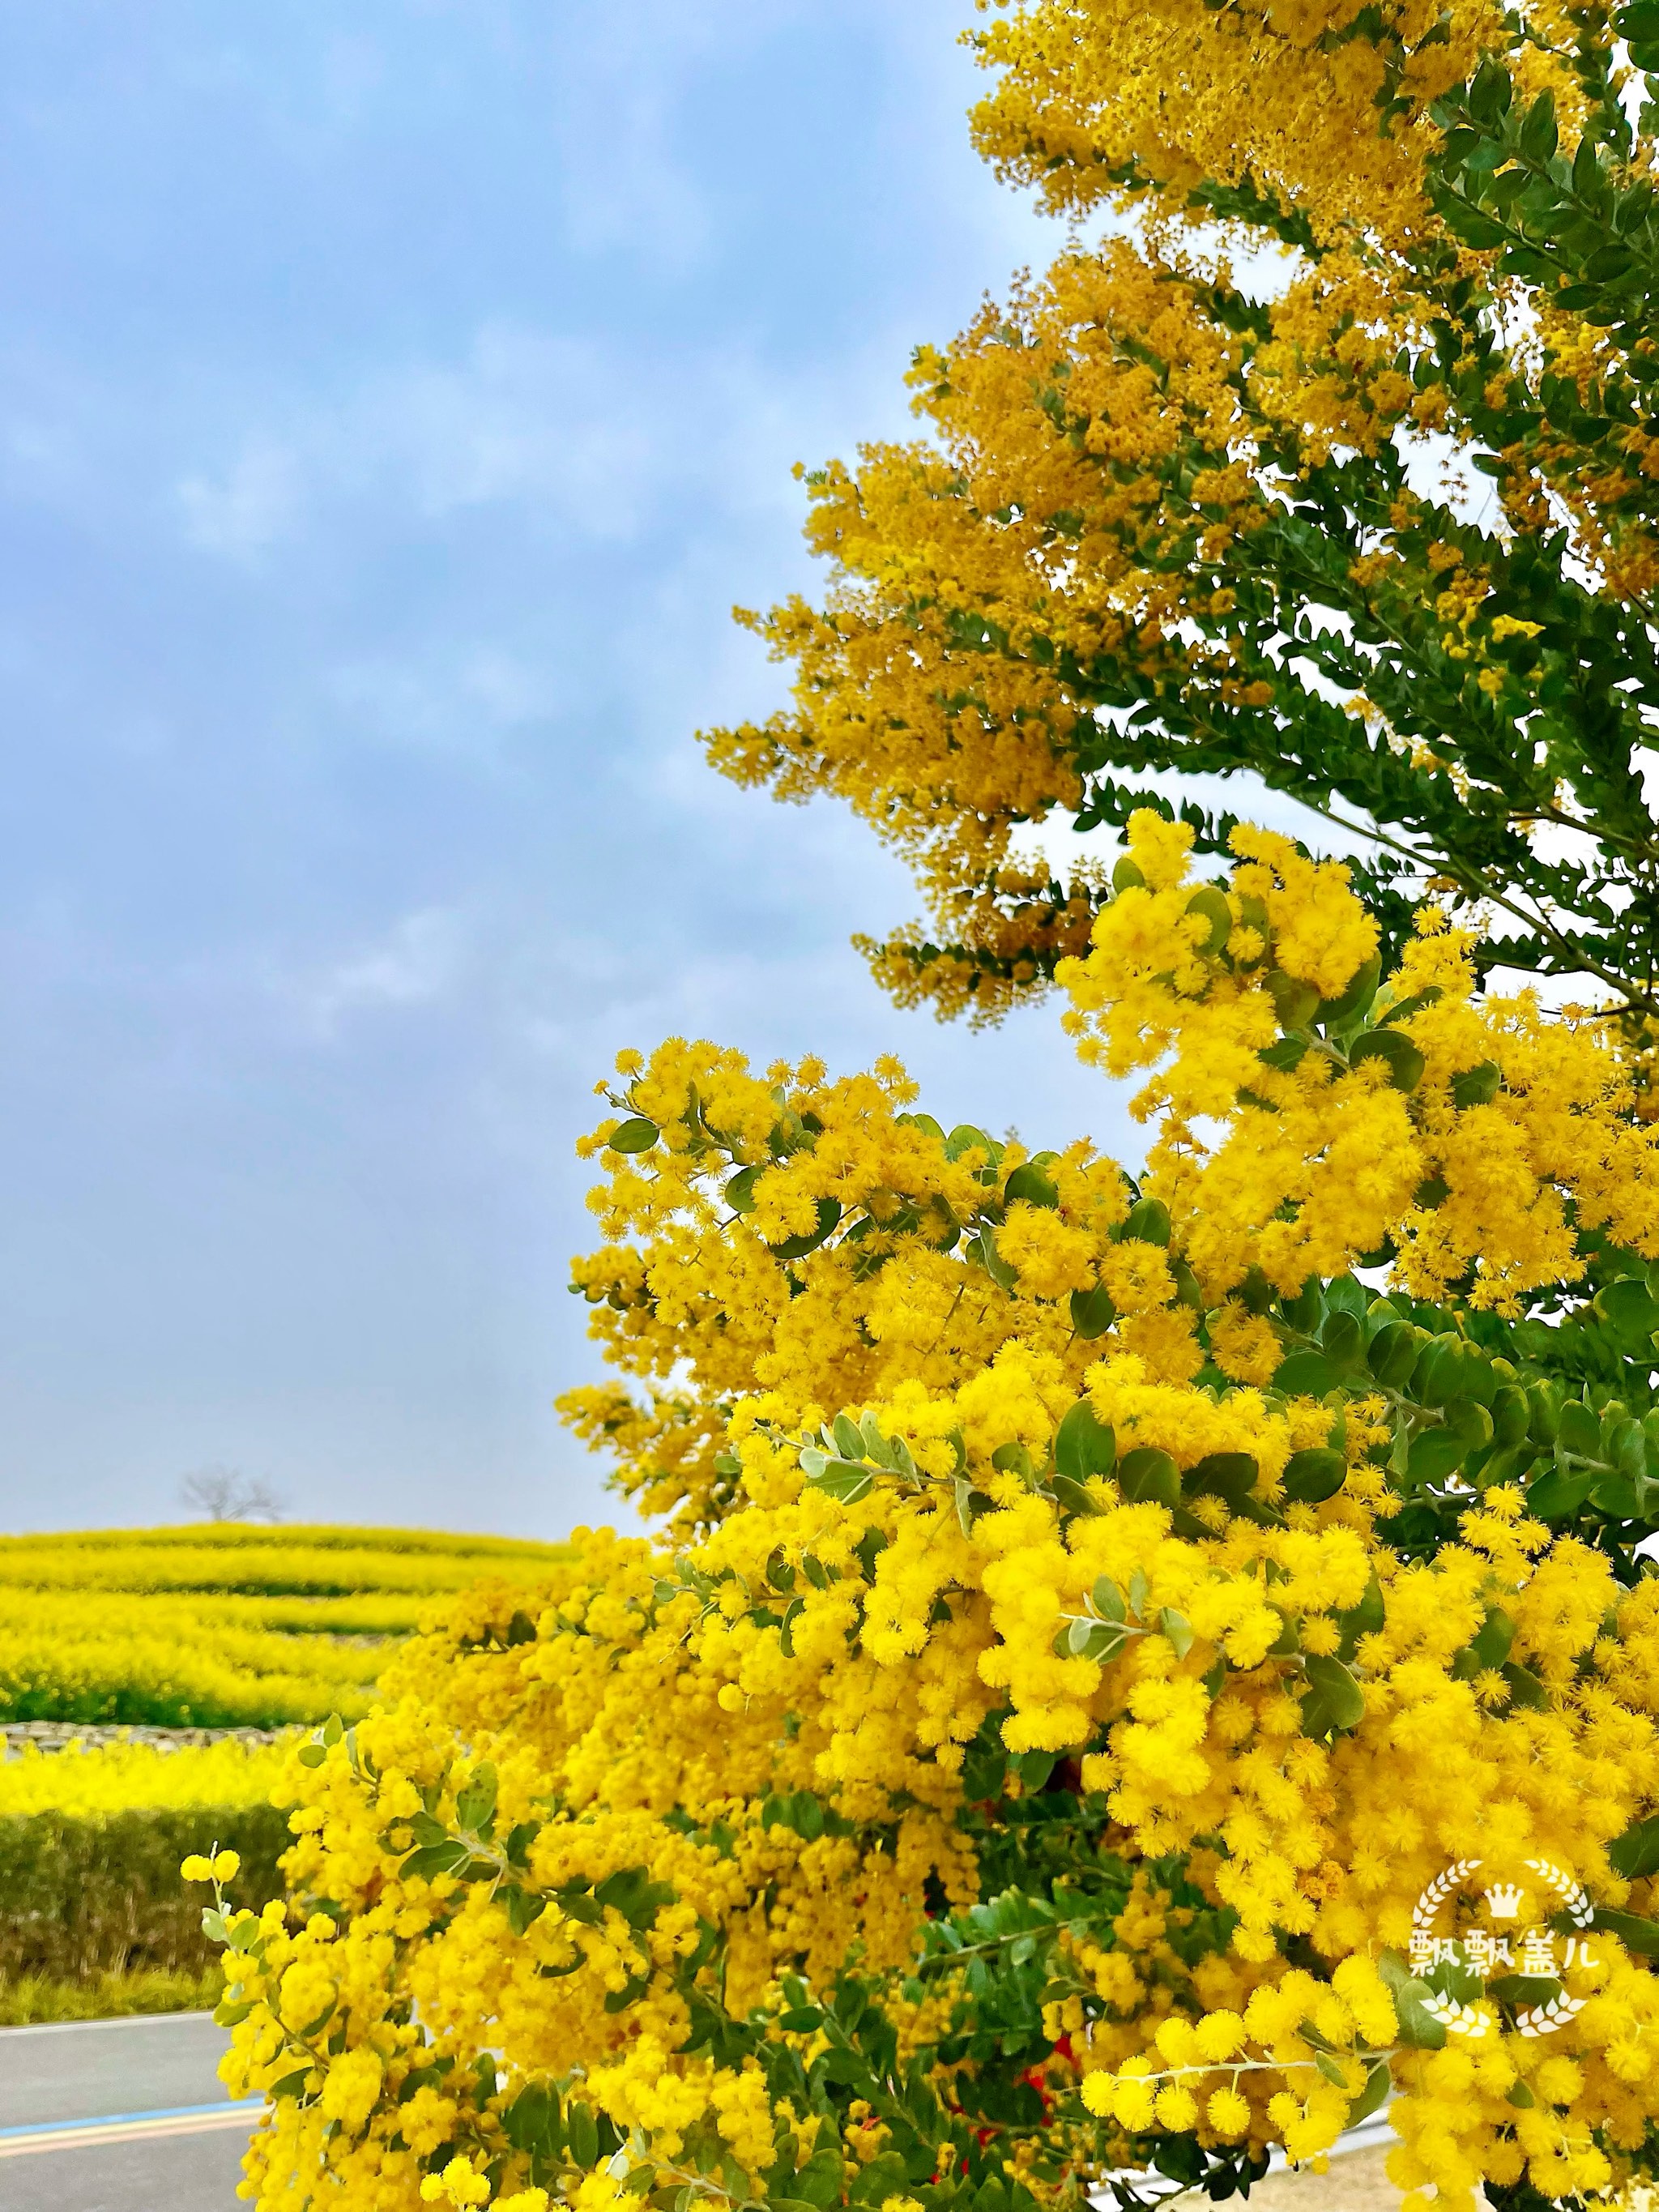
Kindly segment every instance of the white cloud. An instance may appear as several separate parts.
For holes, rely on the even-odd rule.
[[[305,977],[289,978],[283,991],[314,1037],[331,1039],[349,1015],[373,1009],[410,1009],[434,1003],[447,995],[459,979],[465,947],[459,918],[453,910],[429,907],[403,916],[380,939]]]
[[[438,517],[463,507],[526,501],[599,538],[628,535],[648,479],[653,441],[627,366],[591,343],[494,324],[480,330],[464,359],[453,366],[422,364],[405,369],[366,397],[358,428],[380,475],[402,478],[422,511]]]
[[[421,659],[362,657],[331,670],[326,683],[356,734],[416,751],[464,756],[475,763],[489,758],[502,736],[551,720],[565,704],[565,695],[544,668],[502,647],[478,642],[456,651],[435,651]]]
[[[287,532],[296,519],[301,500],[296,455],[288,447],[264,438],[255,438],[216,476],[209,473],[189,475],[176,486],[175,496],[188,539],[204,550],[244,563],[251,561]]]

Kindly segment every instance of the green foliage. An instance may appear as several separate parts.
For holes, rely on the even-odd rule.
[[[235,1901],[257,1906],[283,1893],[277,1860],[290,1841],[283,1813],[270,1806],[241,1804],[221,1808],[142,1808],[83,1816],[57,1811],[0,1817],[0,1984],[15,1984],[32,1978],[87,1986],[99,1977],[149,1972],[199,1978],[218,1957],[217,1946],[203,1931],[201,1893],[184,1882],[178,1870],[184,1856],[217,1845],[239,1851],[243,1866],[231,1890]]]

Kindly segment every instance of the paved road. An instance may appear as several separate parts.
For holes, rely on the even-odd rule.
[[[235,2189],[251,2121],[232,2117],[216,2068],[228,2038],[204,2014],[0,2030],[0,2203],[6,2212],[239,2212]]]

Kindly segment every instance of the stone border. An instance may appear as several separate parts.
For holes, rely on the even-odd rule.
[[[44,1753],[58,1753],[77,1747],[91,1750],[130,1743],[164,1752],[205,1747],[228,1739],[260,1747],[275,1744],[291,1733],[290,1729],[163,1728],[147,1725],[46,1721],[0,1723],[0,1761],[20,1759],[30,1745]]]

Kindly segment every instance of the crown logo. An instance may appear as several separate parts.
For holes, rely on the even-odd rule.
[[[1498,1883],[1483,1893],[1492,1920],[1515,1920],[1518,1916],[1522,1893],[1520,1888],[1512,1885]]]

